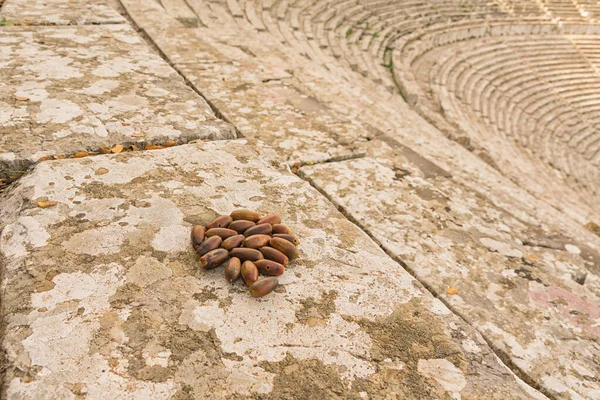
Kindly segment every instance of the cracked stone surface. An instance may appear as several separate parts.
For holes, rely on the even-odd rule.
[[[576,240],[523,221],[508,211],[494,206],[484,197],[476,195],[455,181],[412,162],[403,156],[378,160],[369,158],[303,167],[300,172],[355,220],[391,254],[401,260],[414,275],[469,322],[532,381],[537,382],[545,393],[556,398],[600,398],[600,386],[595,378],[600,375],[598,360],[600,356],[600,279],[600,242],[591,235]]]
[[[335,207],[308,184],[289,172],[272,150],[249,139],[186,145],[152,152],[138,152],[41,163],[3,195],[0,211],[1,233],[3,349],[6,353],[3,395],[12,398],[154,398],[326,398],[544,398],[518,380],[496,357],[479,334],[432,296],[398,264],[390,259],[366,234],[340,214]],[[221,269],[199,272],[189,240],[190,226],[239,207],[279,213],[301,239],[300,255],[281,278],[282,288],[262,299],[251,299],[242,284],[228,285]],[[43,197],[58,203],[42,210],[34,202]],[[540,291],[539,302],[552,301]],[[586,367],[582,360],[578,365],[581,373]]]
[[[100,26],[26,27],[0,27],[0,174],[4,168],[21,168],[43,157],[53,155],[69,155],[82,151],[95,151],[102,146],[111,146],[118,143],[142,145],[146,143],[160,144],[168,140],[183,143],[197,139],[235,139],[234,127],[217,118],[207,103],[183,82],[180,76],[159,56],[153,53],[133,29],[126,25],[104,25]]]
[[[46,25],[80,25],[117,24],[126,23],[125,19],[103,1],[99,0],[88,0],[84,2],[80,1],[75,2],[72,0],[6,0],[0,10],[0,21],[3,19],[5,24]]]

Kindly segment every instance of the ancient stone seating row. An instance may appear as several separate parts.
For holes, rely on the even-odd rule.
[[[248,22],[259,31],[267,31],[279,37],[290,46],[297,48],[311,60],[321,61],[325,66],[333,57],[358,72],[390,88],[395,87],[384,58],[392,43],[400,37],[415,32],[421,27],[462,18],[476,18],[491,14],[502,14],[500,8],[480,2],[415,1],[403,2],[400,8],[397,3],[386,0],[364,1],[290,1],[286,0],[260,2],[240,0],[229,0],[221,3],[231,15]],[[208,8],[216,8],[218,3],[210,2]]]
[[[477,54],[462,57],[476,68],[470,69],[462,69],[454,86],[450,84],[450,89],[455,91],[456,96],[485,118],[489,118],[496,122],[501,131],[503,119],[495,118],[497,107],[493,101],[499,97],[491,94],[495,91],[504,92],[518,104],[519,118],[509,117],[513,122],[507,133],[518,131],[523,123],[522,118],[526,115],[532,115],[541,122],[536,128],[539,135],[545,136],[549,134],[545,120],[553,120],[556,115],[564,114],[566,109],[577,109],[570,113],[586,119],[596,119],[598,101],[591,101],[590,96],[595,97],[600,82],[594,72],[587,67],[580,54],[567,42],[560,43],[557,39],[556,43],[517,42],[503,52],[495,51],[487,52],[488,57],[477,58]],[[595,153],[594,149],[581,148],[581,141],[566,140],[570,145],[574,145],[589,158]],[[524,81],[513,75],[508,79],[504,78],[505,74],[512,72],[511,67],[520,71],[522,75],[530,77]],[[581,103],[580,97],[584,97],[587,103],[583,108],[580,104],[575,108],[569,104],[573,101]],[[532,67],[538,72],[531,78]],[[526,62],[527,71],[519,64]],[[553,92],[550,97],[548,91]]]
[[[355,1],[271,0],[256,1],[246,0],[191,0],[187,3],[198,16],[200,24],[207,26],[218,24],[234,24],[271,34],[287,46],[349,81],[353,79],[352,70],[393,91],[399,83],[401,92],[410,100],[413,94],[421,96],[430,89],[419,85],[428,78],[412,76],[415,71],[427,71],[429,80],[439,85],[449,84],[450,92],[445,92],[443,101],[448,113],[472,122],[474,131],[482,127],[518,142],[521,146],[536,147],[540,137],[546,137],[548,128],[563,129],[564,125],[553,121],[552,115],[576,119],[577,127],[570,140],[561,137],[561,143],[568,143],[575,151],[584,152],[587,162],[596,162],[595,137],[589,134],[591,121],[582,120],[582,113],[573,112],[571,102],[584,108],[585,113],[593,112],[596,102],[587,90],[594,87],[595,81],[588,76],[590,71],[580,71],[580,57],[574,62],[569,62],[570,52],[564,52],[554,59],[544,52],[545,43],[524,43],[540,60],[532,59],[538,71],[538,76],[526,78],[523,63],[511,56],[512,48],[487,48],[470,55],[479,68],[474,72],[460,63],[453,64],[461,73],[445,68],[445,78],[438,75],[438,69],[418,68],[422,55],[430,51],[459,42],[488,36],[497,37],[555,34],[559,31],[584,36],[600,29],[582,20],[565,24],[560,27],[548,17],[556,17],[557,11],[549,11],[545,3],[521,4],[502,2],[487,5],[482,2],[402,1],[402,7],[390,0]],[[452,103],[458,99],[477,112],[473,116],[460,110],[464,105]],[[517,134],[522,125],[536,132],[526,136]],[[551,91],[539,91],[546,81],[550,83]],[[559,18],[570,20],[570,14],[566,11]],[[508,101],[506,95],[514,96],[520,102]],[[571,90],[572,85],[579,85],[579,91]],[[563,170],[576,169],[565,165]],[[338,63],[342,68],[334,67],[332,63]],[[554,96],[560,96],[560,100],[551,100]]]
[[[439,85],[443,75],[434,70],[423,71],[421,64],[427,60],[426,53],[463,41],[489,36],[505,37],[508,42],[516,35],[538,35],[566,34],[589,38],[581,44],[582,49],[575,49],[572,44],[564,40],[563,47],[544,52],[549,43],[524,43],[522,48],[536,65],[537,75],[533,78],[520,59],[511,57],[512,50],[498,46],[493,49],[472,44],[466,45],[460,49],[477,48],[476,52],[463,58],[468,60],[467,64],[454,66],[460,69],[452,80],[470,80],[468,89],[451,93],[446,90],[440,91],[445,97],[436,101],[443,106],[448,120],[459,121],[469,125],[473,118],[472,114],[460,110],[461,104],[453,104],[457,97],[467,102],[475,110],[479,120],[470,131],[475,132],[487,131],[507,137],[517,135],[513,140],[526,142],[529,147],[537,148],[541,138],[550,143],[536,150],[550,163],[568,174],[575,174],[581,186],[598,181],[597,167],[590,166],[598,163],[598,138],[594,134],[595,115],[598,70],[594,61],[595,43],[592,37],[596,37],[598,25],[583,23],[562,24],[559,29],[551,23],[534,19],[525,23],[502,21],[487,21],[485,25],[470,21],[461,22],[450,30],[441,25],[427,28],[428,32],[415,34],[402,38],[394,44],[394,72],[403,92],[425,98],[432,87],[420,87],[417,82],[429,79]],[[424,107],[418,107],[422,111],[429,112],[430,120],[439,119],[439,106],[429,111]],[[499,80],[506,93],[495,90],[495,83],[487,74],[497,72],[494,79]],[[515,133],[522,129],[533,130],[533,135],[524,137]],[[449,62],[439,60],[438,64],[444,66],[447,74],[450,70]],[[472,71],[471,65],[482,67],[484,71]],[[584,154],[583,160],[578,160],[574,154]],[[564,129],[567,133],[552,131],[548,129]],[[551,160],[553,151],[559,161]],[[581,57],[589,52],[591,59]],[[453,88],[457,83],[450,83],[448,87]],[[539,91],[546,86],[549,91]],[[484,60],[478,64],[478,56]],[[565,155],[565,151],[575,153]]]
[[[502,10],[516,16],[541,16],[547,14],[546,10],[542,7],[540,3],[534,0],[496,0],[496,2]]]
[[[600,141],[595,125],[600,114],[598,92],[600,81],[596,71],[590,67],[585,58],[569,40],[557,37],[533,38],[520,38],[471,42],[463,48],[458,57],[458,44],[453,46],[454,51],[436,54],[445,54],[433,68],[425,72],[427,57],[419,58],[413,65],[419,84],[430,85],[449,119],[461,122],[461,126],[480,140],[487,139],[477,133],[485,132],[505,137],[536,152],[539,157],[577,179],[584,186],[592,184],[600,179],[597,168],[600,154]]]

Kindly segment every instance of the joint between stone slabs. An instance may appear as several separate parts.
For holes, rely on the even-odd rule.
[[[177,72],[183,80],[186,86],[190,87],[194,92],[204,99],[204,100],[210,107],[217,118],[231,125],[234,129],[236,133],[236,138],[240,139],[245,137],[235,125],[216,107],[214,103],[207,98],[177,67],[160,48],[146,31],[146,30],[137,24],[129,13],[129,12],[122,2],[118,0],[119,3],[124,12],[124,16],[133,28],[154,51]]]
[[[300,176],[298,172],[304,166],[310,166],[324,164],[346,161],[356,159],[360,159],[366,157],[366,152],[360,152],[362,153],[347,154],[331,157],[323,160],[313,161],[288,161],[288,164],[292,172],[297,175],[303,180],[307,180],[304,176]]]
[[[166,149],[172,147],[211,141],[217,141],[209,139],[194,139],[189,141],[179,140],[181,141],[168,140],[162,144],[157,144],[143,141],[139,142],[127,142],[115,144],[111,148],[103,147],[88,151],[84,151],[43,157],[36,161],[30,160],[16,160],[12,162],[0,162],[0,193],[7,187],[33,171],[33,168],[41,162],[65,159],[75,159],[130,152],[137,151],[153,151]],[[119,147],[117,152],[112,150]],[[234,139],[222,139],[225,140],[236,140]]]
[[[397,263],[408,273],[428,292],[435,298],[440,301],[456,316],[462,320],[465,324],[470,326],[480,334],[483,339],[506,368],[513,372],[516,376],[533,389],[538,391],[549,398],[554,397],[540,385],[531,377],[514,363],[506,353],[500,349],[473,325],[468,322],[467,319],[448,302],[430,285],[422,281],[410,266],[395,254],[388,249],[373,235],[369,229],[362,224],[355,218],[340,204],[331,196],[326,193],[320,186],[316,185],[310,177],[306,176],[302,170],[292,171],[292,172],[306,182],[323,196],[346,218],[362,230],[367,235],[393,260]],[[357,159],[362,157],[353,157]]]
[[[120,25],[124,25],[126,22],[100,22],[78,23],[68,23],[66,24],[48,23],[39,22],[41,23],[16,22],[12,22],[8,20],[0,18],[0,28],[5,27],[51,27],[58,28],[63,27],[68,28],[72,27],[93,26],[101,26]]]

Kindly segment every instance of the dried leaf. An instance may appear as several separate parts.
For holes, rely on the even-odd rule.
[[[130,126],[131,124],[131,122],[129,121],[123,121],[121,122],[123,126]]]
[[[103,175],[109,172],[109,170],[105,168],[100,168],[95,171],[95,175]]]
[[[66,159],[66,156],[64,155],[54,155],[53,158],[57,160]]]
[[[18,101],[29,101],[30,99],[29,97],[23,96],[15,96],[15,100]]]
[[[449,295],[454,295],[458,293],[459,291],[458,289],[454,287],[451,287],[447,289],[446,292]]]
[[[164,147],[165,146],[160,146],[151,144],[147,144],[145,147],[146,150],[154,150],[163,149]]]
[[[38,207],[42,208],[46,208],[51,207],[56,205],[57,203],[56,201],[48,200],[37,200],[37,203]]]
[[[71,156],[71,158],[81,158],[89,156],[89,153],[87,152],[81,151],[83,152],[79,152]]]
[[[173,140],[169,140],[164,143],[164,147],[172,147],[176,145],[176,142]]]
[[[52,156],[45,156],[40,158],[39,157],[38,162],[51,160],[52,158]]]
[[[123,145],[119,144],[116,144],[111,150],[112,153],[120,153],[123,149],[124,148]]]
[[[102,154],[106,154],[111,153],[111,149],[110,148],[105,146],[101,146],[99,149],[99,152]]]

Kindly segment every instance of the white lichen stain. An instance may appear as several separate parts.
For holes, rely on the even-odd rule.
[[[111,59],[107,62],[102,64],[93,70],[92,74],[96,76],[101,77],[111,78],[118,77],[122,74],[136,71],[140,68],[136,64],[132,63],[131,60],[126,59],[122,57],[116,57]]]
[[[478,354],[482,351],[478,344],[472,339],[470,338],[465,338],[461,343],[463,348],[466,352]]]
[[[518,258],[523,257],[523,253],[520,250],[512,248],[508,243],[500,242],[490,238],[481,238],[480,241],[483,245],[487,247],[490,251],[494,252],[498,252],[498,253],[508,257],[516,257]]]
[[[0,124],[4,124],[8,122],[12,117],[13,116],[14,108],[8,104],[4,102],[0,101]]]
[[[102,79],[94,82],[88,87],[78,91],[78,92],[89,95],[95,95],[95,96],[107,93],[119,87],[119,81],[115,80],[110,80]]]
[[[41,81],[54,79],[63,80],[75,78],[81,78],[85,75],[77,68],[69,65],[75,61],[71,58],[45,54],[39,50],[38,46],[28,45],[23,45],[23,50],[18,52],[25,58],[27,58],[36,53],[40,56],[37,61],[33,63],[26,63],[21,69],[32,72],[36,75],[36,79]]]
[[[46,245],[50,236],[45,229],[45,224],[50,221],[44,221],[32,216],[22,216],[15,223],[5,226],[0,235],[0,250],[6,257],[25,257],[28,253],[27,246],[38,247],[42,247]]]
[[[459,392],[466,386],[467,382],[462,371],[455,366],[449,361],[445,359],[420,359],[418,362],[418,371],[423,375],[434,380],[445,390],[459,396],[452,396],[455,398],[460,398]]]
[[[565,251],[566,249],[569,253],[576,254],[580,254],[581,252],[581,250],[576,246],[571,244],[567,244],[563,247],[565,247]]]
[[[449,315],[452,313],[441,301],[437,299],[433,299],[429,308],[432,313],[439,316]]]
[[[48,99],[41,100],[40,112],[36,118],[39,123],[65,123],[83,114],[85,112],[76,104],[68,100]]]

